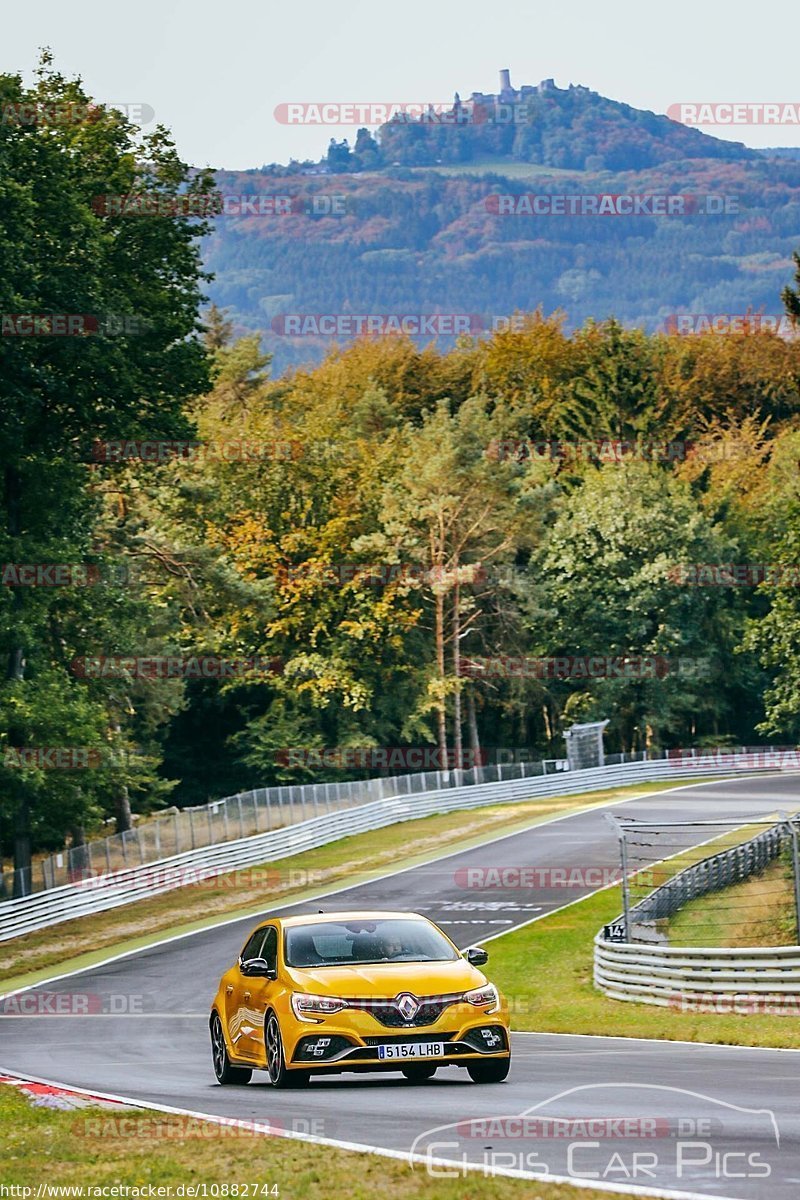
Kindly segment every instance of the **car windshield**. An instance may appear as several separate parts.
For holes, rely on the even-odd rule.
[[[459,955],[442,934],[428,921],[421,919],[378,919],[374,920],[330,921],[291,926],[286,929],[286,961],[289,966],[304,968],[331,965],[336,966],[388,962],[455,961]]]

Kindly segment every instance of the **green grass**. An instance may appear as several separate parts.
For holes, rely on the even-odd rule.
[[[0,1156],[3,1184],[32,1188],[32,1196],[41,1183],[87,1187],[152,1185],[175,1188],[179,1185],[250,1183],[259,1185],[276,1186],[282,1200],[454,1200],[535,1200],[587,1200],[607,1200],[607,1193],[538,1182],[533,1192],[531,1181],[483,1177],[476,1173],[462,1178],[442,1179],[429,1176],[422,1165],[413,1170],[402,1161],[244,1131],[244,1136],[221,1135],[221,1126],[144,1110],[115,1111],[89,1108],[67,1112],[34,1106],[13,1087],[0,1085]],[[368,1129],[349,1130],[350,1139],[368,1141]]]
[[[758,1014],[746,1015],[685,1012],[650,1005],[611,1000],[593,986],[593,939],[603,925],[619,916],[622,908],[621,888],[617,885],[490,942],[489,975],[509,999],[513,1029],[519,1030],[666,1039],[755,1046],[800,1048],[800,1031],[796,1018]]]
[[[0,984],[7,990],[35,983],[59,971],[66,972],[90,966],[112,955],[138,949],[161,938],[205,928],[236,916],[258,916],[269,907],[310,897],[337,887],[352,886],[390,871],[419,864],[450,852],[480,844],[486,839],[523,830],[560,815],[586,810],[612,801],[665,790],[663,783],[631,786],[572,796],[530,800],[441,814],[389,826],[383,829],[340,839],[314,850],[182,888],[98,914],[63,923],[0,944]]]
[[[693,946],[748,947],[788,946],[797,944],[797,931],[793,882],[791,867],[787,861],[778,860],[769,865],[764,871],[748,880],[688,903],[667,922],[664,929],[671,944]]]

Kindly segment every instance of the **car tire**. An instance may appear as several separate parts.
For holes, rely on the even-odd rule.
[[[269,1080],[273,1087],[281,1089],[296,1087],[302,1087],[308,1084],[311,1072],[303,1070],[287,1070],[280,1026],[277,1017],[274,1012],[268,1012],[265,1024],[265,1047]]]
[[[231,1063],[225,1042],[221,1021],[216,1011],[212,1016],[210,1024],[210,1031],[212,1047],[212,1057],[215,1075],[219,1084],[224,1085],[244,1085],[250,1082],[252,1075],[252,1069],[236,1066]]]
[[[414,1083],[422,1083],[427,1081],[435,1075],[437,1068],[436,1064],[410,1064],[402,1067],[402,1073],[409,1082]]]
[[[467,1064],[467,1070],[473,1082],[481,1084],[486,1083],[499,1083],[507,1078],[510,1068],[510,1055],[501,1059],[486,1061],[474,1061]]]

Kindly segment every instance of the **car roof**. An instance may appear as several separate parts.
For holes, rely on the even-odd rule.
[[[331,922],[362,920],[404,919],[421,920],[429,920],[417,913],[409,912],[360,910],[318,913],[311,913],[287,917],[272,918],[263,923],[277,923],[284,927]]]

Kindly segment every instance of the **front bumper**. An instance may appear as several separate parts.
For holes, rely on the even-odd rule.
[[[490,1057],[508,1057],[510,1047],[507,1027],[493,1013],[463,1029],[439,1029],[434,1025],[422,1030],[418,1028],[405,1031],[359,1033],[335,1029],[328,1021],[316,1031],[303,1033],[295,1044],[288,1066],[322,1071],[365,1070],[401,1070],[404,1065],[427,1064],[445,1065]],[[443,1055],[435,1056],[384,1059],[377,1056],[377,1047],[384,1044],[442,1043]]]

